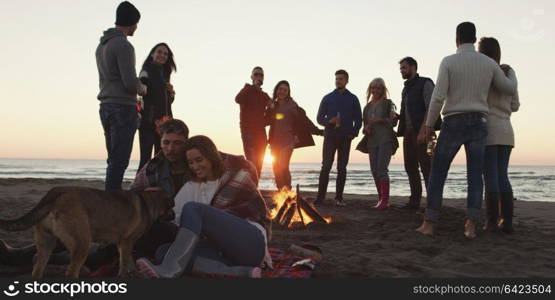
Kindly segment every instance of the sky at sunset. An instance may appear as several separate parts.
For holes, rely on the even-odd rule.
[[[158,42],[167,42],[174,53],[178,71],[171,79],[177,93],[173,108],[174,116],[188,123],[192,135],[201,134],[211,137],[222,151],[243,154],[239,126],[239,107],[234,101],[235,95],[249,79],[252,66],[264,66],[266,76],[263,89],[270,94],[277,81],[284,79],[291,83],[292,96],[315,123],[319,104],[323,96],[334,89],[334,71],[345,68],[350,74],[349,90],[358,96],[362,107],[366,102],[366,87],[374,77],[383,77],[390,91],[390,98],[399,106],[403,81],[399,73],[398,61],[405,56],[413,56],[418,61],[420,75],[436,79],[439,64],[442,58],[455,52],[455,28],[462,20],[476,23],[478,37],[493,36],[499,40],[502,51],[502,62],[512,65],[518,77],[521,108],[512,118],[517,142],[510,161],[516,165],[555,165],[555,138],[552,133],[555,116],[555,98],[551,88],[555,81],[555,1],[356,1],[352,0],[336,1],[253,1],[155,1],[137,0],[131,2],[140,10],[142,17],[135,35],[128,38],[135,48],[138,71],[150,49]],[[94,52],[103,30],[113,27],[118,1],[53,0],[49,1],[1,1],[0,6],[0,33],[2,37],[0,79],[0,129],[0,158],[78,158],[104,159],[106,154],[102,129],[99,118],[98,81]],[[323,138],[315,136],[316,146],[295,151],[293,162],[320,162]],[[354,150],[360,136],[352,144],[351,162],[366,162],[368,157]],[[138,160],[139,150],[137,133],[132,158]],[[393,159],[393,163],[402,163],[401,148]],[[460,152],[455,163],[464,163],[464,151]]]

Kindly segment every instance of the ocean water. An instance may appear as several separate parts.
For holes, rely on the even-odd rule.
[[[0,178],[36,178],[51,179],[55,178],[93,180],[104,180],[106,164],[104,160],[29,159],[0,159]],[[509,173],[515,196],[520,200],[555,202],[555,166],[510,166]],[[348,167],[348,172],[345,193],[358,194],[376,194],[375,188],[371,176],[368,164],[352,163]],[[301,190],[308,191],[317,191],[320,163],[294,163],[290,165],[293,181],[293,185],[300,184]],[[466,166],[452,166],[449,173],[444,191],[444,198],[466,198]],[[390,165],[391,195],[406,196],[410,195],[409,183],[403,165]],[[260,189],[275,189],[274,178],[271,170],[271,166],[267,164],[263,169],[260,184]],[[132,181],[137,169],[138,161],[131,161],[130,166],[125,174],[125,180]],[[328,191],[335,192],[336,171],[332,169]]]

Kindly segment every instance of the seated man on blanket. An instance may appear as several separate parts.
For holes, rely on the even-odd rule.
[[[183,121],[176,119],[169,119],[162,123],[159,128],[161,138],[162,150],[138,172],[135,179],[130,188],[134,190],[161,189],[173,197],[187,181],[185,170],[186,161],[184,145],[188,138],[189,130]],[[156,249],[163,244],[172,242],[177,232],[177,227],[174,223],[157,222],[136,242],[134,257],[153,257]],[[30,265],[36,252],[35,244],[19,248],[15,248],[0,240],[0,265]],[[86,264],[89,268],[94,269],[101,265],[112,262],[118,251],[113,247],[96,247],[90,249]],[[257,176],[253,165],[239,156],[221,153],[224,164],[231,169],[247,169],[252,175]],[[61,243],[55,250],[56,254],[51,256],[49,263],[54,264],[66,264],[70,258]]]
[[[163,277],[168,278],[177,277],[186,272],[197,274],[213,274],[252,277],[261,277],[261,266],[271,266],[271,259],[267,249],[267,242],[271,232],[271,221],[265,201],[258,189],[248,169],[225,166],[223,158],[212,141],[207,136],[196,136],[189,139],[185,144],[187,162],[186,175],[189,179],[175,196],[176,223],[179,227],[175,239],[169,246],[160,248],[157,257],[160,264],[155,264],[143,257],[136,262],[140,272],[147,277]]]

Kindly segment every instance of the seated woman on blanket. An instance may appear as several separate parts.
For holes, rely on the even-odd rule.
[[[138,259],[137,264],[140,273],[146,277],[161,277],[170,278],[179,276],[185,272],[196,274],[214,274],[249,277],[260,277],[262,264],[271,267],[271,259],[267,250],[267,241],[271,234],[271,222],[266,204],[248,170],[224,167],[221,156],[213,142],[206,136],[195,136],[188,140],[185,147],[188,166],[187,172],[190,179],[175,196],[176,223],[180,226],[174,242],[168,247],[160,246],[158,257],[161,263],[155,264],[145,258]]]

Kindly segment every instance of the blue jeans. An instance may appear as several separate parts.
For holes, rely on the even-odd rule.
[[[105,186],[106,191],[118,190],[122,189],[122,182],[125,171],[128,166],[130,157],[132,151],[134,136],[137,129],[138,115],[137,108],[133,105],[127,105],[111,103],[102,103],[100,107],[99,113],[104,132],[106,147],[108,156],[106,173]]]
[[[513,147],[506,145],[491,145],[485,147],[485,162],[484,175],[486,192],[490,192],[495,193],[499,192],[504,193],[509,193],[513,192],[511,184],[508,175],[508,168],[511,152]]]
[[[487,120],[481,113],[464,113],[446,117],[443,122],[432,162],[431,170],[428,188],[428,196],[427,207],[424,218],[426,220],[436,222],[439,218],[439,212],[442,204],[444,184],[452,161],[462,145],[465,147],[467,166],[467,180],[468,184],[467,195],[467,218],[474,221],[478,221],[481,216],[481,208],[483,188],[483,181],[482,177],[484,162],[485,142],[487,135]]]
[[[221,253],[219,260],[227,264],[242,266],[259,266],[264,258],[266,245],[263,235],[258,228],[243,219],[217,208],[207,205],[195,202],[189,202],[184,205],[180,219],[180,226],[188,229],[200,236],[206,237],[204,244],[211,244],[213,253]],[[205,254],[210,250],[204,248],[201,255],[197,250],[197,255],[205,256],[215,259],[214,255],[210,256]]]

